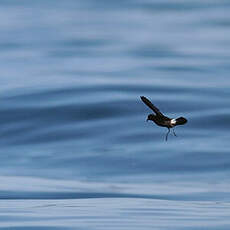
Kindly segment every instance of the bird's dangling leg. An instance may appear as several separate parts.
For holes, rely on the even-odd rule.
[[[175,132],[173,127],[173,132],[174,136],[178,137],[177,136]]]
[[[169,132],[170,134],[170,128],[168,128],[168,132],[167,132],[165,140],[167,141],[168,137]]]

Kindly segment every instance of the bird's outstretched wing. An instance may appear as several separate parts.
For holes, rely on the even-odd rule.
[[[152,104],[151,101],[149,101],[146,97],[142,96],[141,95],[141,100],[151,109],[156,113],[156,115],[160,116],[164,116],[157,107]]]
[[[180,117],[176,119],[176,125],[182,125],[186,123],[187,123],[187,119],[183,117]]]

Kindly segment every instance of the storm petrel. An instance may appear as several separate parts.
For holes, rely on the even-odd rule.
[[[167,141],[168,137],[169,132],[170,134],[170,129],[178,125],[182,125],[186,123],[187,121],[188,120],[183,117],[181,117],[174,119],[164,116],[157,107],[152,104],[146,97],[142,96],[141,95],[141,100],[151,109],[153,110],[155,114],[149,114],[147,120],[145,121],[151,120],[156,124],[159,126],[165,127],[168,128],[168,132],[167,132],[165,140]],[[176,135],[173,128],[173,133],[176,137]]]

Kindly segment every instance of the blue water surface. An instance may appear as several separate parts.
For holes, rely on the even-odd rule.
[[[230,121],[230,13],[230,2],[226,0],[174,0],[119,0],[115,1],[69,0],[6,1],[2,0],[0,4],[0,83],[1,87],[0,104],[0,229],[19,230],[23,229],[42,230],[76,229],[81,230],[107,229],[132,230],[230,230],[230,195],[230,143],[229,139]],[[188,119],[188,123],[175,129],[178,138],[170,134],[169,139],[165,142],[166,129],[144,121],[151,110],[140,101],[140,95],[146,96],[169,117],[183,116]]]

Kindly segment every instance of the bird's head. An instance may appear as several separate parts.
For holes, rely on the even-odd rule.
[[[155,117],[155,115],[151,114],[149,114],[146,120],[147,121],[151,120],[154,121]]]

